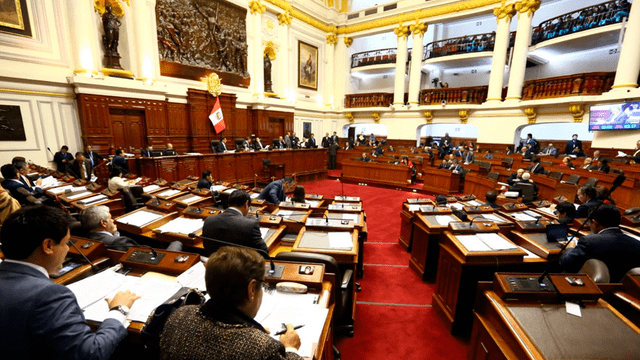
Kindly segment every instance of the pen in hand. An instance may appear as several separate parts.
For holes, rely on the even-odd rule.
[[[282,330],[281,330],[275,333],[275,335],[281,335],[286,333],[286,329]],[[301,328],[304,327],[304,323],[303,325],[299,325],[294,327],[293,329],[296,330]]]

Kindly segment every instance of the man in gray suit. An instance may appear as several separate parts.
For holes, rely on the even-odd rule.
[[[289,130],[288,132],[287,130],[285,137],[284,135],[284,140],[286,148],[288,149],[292,149],[292,141]]]
[[[203,228],[202,236],[208,238],[219,240],[262,250],[268,254],[268,248],[261,234],[258,220],[255,218],[247,218],[251,198],[244,190],[235,190],[229,196],[228,202],[229,206],[225,211],[219,214],[210,216],[205,220]],[[203,244],[206,251],[213,254],[222,245],[204,239]]]
[[[3,224],[0,239],[5,259],[0,265],[0,335],[0,347],[3,359],[109,359],[119,343],[128,334],[125,325],[129,309],[139,297],[129,291],[119,292],[111,299],[106,299],[110,310],[107,316],[95,333],[89,327],[74,294],[65,286],[53,283],[49,278],[49,274],[55,274],[61,270],[69,248],[69,217],[59,209],[41,205],[24,208],[10,215]]]
[[[80,213],[79,218],[83,228],[88,231],[88,237],[92,239],[101,241],[107,248],[116,250],[127,251],[130,247],[139,245],[135,241],[128,237],[124,236],[120,236],[119,232],[107,206],[101,205],[86,208]],[[172,241],[167,249],[171,251],[181,251],[183,247],[181,241]]]

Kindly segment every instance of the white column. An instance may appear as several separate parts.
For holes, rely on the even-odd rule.
[[[531,24],[532,18],[536,9],[535,4],[527,1],[516,2],[516,9],[518,9],[518,21],[517,32],[510,72],[509,79],[507,96],[505,100],[518,102],[522,97],[522,90],[525,76],[528,48],[531,41]],[[536,5],[539,7],[539,0]]]
[[[146,1],[135,1],[131,2],[131,8],[135,35],[136,53],[135,51],[137,70],[137,77],[143,80],[153,80],[154,72],[153,68],[154,60],[151,44],[157,40],[157,36],[155,32],[155,27],[151,27],[149,14],[155,14],[155,0],[148,0]]]
[[[637,81],[640,70],[640,5],[638,0],[632,4],[630,11],[629,18],[626,23],[626,30],[617,68],[616,74],[612,91],[622,91],[638,87]]]
[[[497,29],[495,37],[491,71],[487,97],[487,102],[502,101],[502,91],[504,80],[505,67],[510,35],[510,29],[511,19],[514,14],[512,4],[510,9],[498,8],[493,12],[495,13],[499,10],[497,21]]]
[[[323,85],[323,105],[327,107],[331,107],[335,102],[335,98],[333,98],[333,91],[335,86],[336,78],[334,71],[335,67],[334,59],[335,55],[335,48],[337,44],[337,37],[335,37],[336,43],[332,43],[332,41],[328,41],[326,47],[325,45],[326,53],[324,58],[325,60],[325,72],[324,77],[325,81]]]
[[[250,43],[250,55],[249,59],[251,72],[251,88],[254,96],[261,96],[264,92],[264,60],[263,62],[264,53],[262,45],[262,38],[261,34],[262,30],[262,12],[253,10],[248,16],[249,18],[248,25],[250,25],[250,32],[253,37]]]
[[[398,41],[397,49],[395,78],[394,89],[394,95],[393,106],[400,106],[404,105],[405,76],[405,72],[407,59],[407,45],[408,27],[400,25],[398,28],[394,29],[396,33]]]
[[[96,15],[93,6],[93,2],[87,1],[78,1],[71,6],[67,6],[68,12],[68,18],[71,36],[71,42],[75,65],[75,72],[90,75],[95,69],[96,60],[101,56],[93,51],[93,42],[98,40],[92,19]]]
[[[350,78],[350,57],[348,54],[347,47],[351,46],[353,39],[340,35],[336,44],[335,47],[333,60],[329,60],[334,62],[334,85],[332,94],[334,107],[340,109],[344,108],[346,90],[346,85]]]
[[[290,44],[289,43],[289,34],[290,26],[286,25],[278,25],[278,35],[281,40],[280,43],[280,47],[276,52],[276,63],[278,66],[278,72],[272,75],[272,80],[277,79],[274,85],[278,86],[272,90],[277,93],[280,98],[285,99],[289,96],[290,89],[294,89],[295,85],[290,80],[290,74],[296,73],[289,70],[290,52],[289,51]]]
[[[424,47],[423,46],[423,36],[427,29],[427,25],[423,23],[417,23],[411,27],[413,35],[412,55],[410,72],[409,83],[409,92],[408,101],[410,105],[419,105],[419,95],[421,83],[421,67]]]

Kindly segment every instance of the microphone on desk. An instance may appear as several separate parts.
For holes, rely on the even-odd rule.
[[[187,237],[194,238],[199,238],[207,241],[212,242],[226,246],[230,246],[243,248],[253,250],[261,254],[264,258],[269,260],[270,264],[270,268],[268,274],[273,277],[276,271],[272,256],[271,258],[268,253],[264,250],[233,243],[228,242],[195,234],[196,233],[189,233]]]
[[[47,147],[47,149],[51,154],[54,158],[55,156],[52,151],[51,151],[49,147]]]
[[[152,261],[155,260],[158,256],[158,254],[154,248],[148,245],[142,244],[140,244],[133,240],[130,240],[135,244],[128,247],[130,248],[133,247],[140,247],[149,249],[149,251],[152,255],[152,257],[148,259]],[[115,245],[110,244],[110,245],[105,244],[105,247],[109,249],[118,249],[123,247],[123,245]]]
[[[324,214],[323,212],[322,217],[324,217],[326,221],[325,222],[326,225],[329,225],[329,219],[327,214],[325,212]]]
[[[67,244],[71,244],[78,252],[89,264],[91,267],[93,271],[97,271],[96,267],[90,259],[75,245],[75,241],[74,239],[70,239]]]
[[[484,218],[482,215],[478,215],[478,216],[473,217],[470,222],[469,224],[469,228],[471,228],[473,223],[476,218],[481,218],[485,219]]]

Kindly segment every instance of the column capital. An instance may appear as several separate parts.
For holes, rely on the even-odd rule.
[[[259,0],[254,0],[250,1],[248,5],[249,5],[250,12],[252,15],[257,13],[257,14],[261,15],[262,14],[266,11],[266,5],[262,4]]]
[[[345,36],[344,38],[344,42],[347,48],[351,46],[353,43],[353,38]]]
[[[401,23],[397,26],[399,27],[394,28],[394,33],[397,35],[398,39],[402,38],[406,40],[410,32],[409,27],[410,26],[405,26]]]
[[[327,44],[332,45],[333,45],[337,44],[338,38],[336,33],[331,33],[327,35],[326,36]]]
[[[278,17],[279,25],[289,26],[291,23],[293,18],[289,11],[286,11],[286,12],[279,14],[278,13]]]
[[[518,19],[520,16],[520,14],[524,13],[528,13],[529,16],[532,17],[536,10],[537,11],[540,7],[541,0],[522,0],[517,2],[514,5],[515,10],[518,11]]]
[[[583,117],[585,112],[582,104],[570,104],[569,107],[569,111],[573,117],[574,118],[574,122],[579,123],[583,122]]]
[[[530,124],[534,124],[536,123],[538,114],[535,108],[533,107],[526,107],[524,110],[525,115],[527,116],[528,122]]]
[[[510,19],[515,15],[516,11],[514,7],[514,4],[505,4],[505,1],[503,1],[501,7],[498,7],[494,8],[493,12],[496,17],[498,22],[502,19],[505,18]]]
[[[419,36],[423,36],[426,31],[427,31],[428,26],[429,25],[425,23],[421,23],[417,20],[415,24],[409,26],[409,31],[412,32],[414,37]]]

